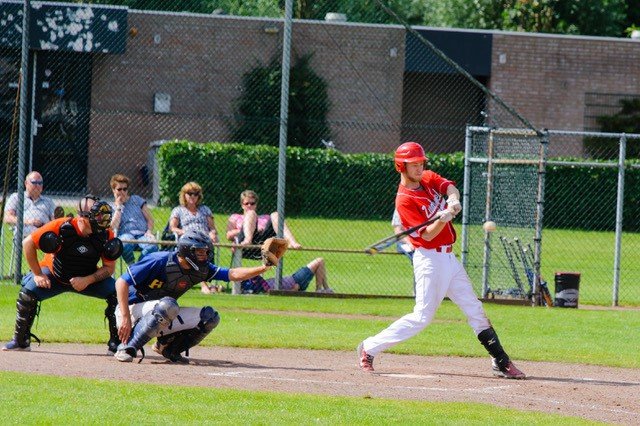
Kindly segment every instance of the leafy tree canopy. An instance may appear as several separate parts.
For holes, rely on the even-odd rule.
[[[322,20],[328,12],[345,13],[351,22],[375,23],[398,23],[395,18],[386,12],[380,3],[392,10],[408,23],[441,27],[488,29],[623,37],[627,28],[640,25],[640,0],[421,0],[294,0],[294,18]],[[179,11],[202,13],[220,13],[245,16],[282,17],[286,0],[98,0],[93,3],[126,5],[133,9]]]
[[[280,115],[280,99],[282,72],[279,60],[275,57],[268,66],[259,65],[242,76],[242,94],[236,102],[236,122],[233,127],[233,137],[235,141],[251,144],[278,145],[279,141]],[[327,91],[327,83],[312,70],[310,62],[312,55],[306,55],[297,59],[290,71],[289,110],[287,133],[288,145],[317,148],[322,147],[321,140],[331,138],[327,118],[329,103]]]

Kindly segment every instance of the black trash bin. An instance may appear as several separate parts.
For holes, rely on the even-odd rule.
[[[573,308],[578,308],[579,291],[580,273],[570,272],[555,272],[555,298],[554,305],[558,307]]]

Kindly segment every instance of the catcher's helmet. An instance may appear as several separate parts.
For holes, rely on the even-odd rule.
[[[405,172],[405,163],[418,162],[423,162],[427,160],[424,150],[422,146],[415,142],[405,142],[396,149],[394,159],[395,167],[398,172]]]
[[[78,210],[79,216],[88,218],[93,232],[106,231],[110,226],[113,212],[111,206],[106,202],[92,195],[87,195],[80,201]],[[92,205],[90,200],[94,203]]]
[[[201,231],[191,230],[186,232],[179,238],[178,245],[178,255],[186,259],[193,268],[197,270],[207,265],[213,258],[213,246],[208,235]],[[196,249],[207,249],[207,255],[205,259],[199,260],[196,254]]]

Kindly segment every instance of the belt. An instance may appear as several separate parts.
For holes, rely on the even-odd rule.
[[[431,249],[437,251],[435,252],[444,253],[451,253],[452,251],[452,245],[442,245],[444,246],[440,246],[433,249]]]

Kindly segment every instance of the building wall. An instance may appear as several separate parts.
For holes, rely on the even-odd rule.
[[[94,61],[88,177],[89,189],[98,193],[105,189],[110,176],[117,170],[134,178],[134,190],[149,195],[151,188],[140,185],[139,170],[146,162],[150,143],[157,140],[184,139],[199,141],[229,141],[234,101],[240,94],[242,76],[258,64],[267,64],[274,58],[281,59],[282,21],[222,16],[184,15],[132,12],[129,16],[130,33],[125,54],[99,56]],[[327,83],[331,106],[329,116],[334,144],[343,152],[391,151],[400,140],[400,125],[402,105],[402,83],[404,67],[404,30],[399,27],[334,24],[319,22],[294,22],[292,38],[292,61],[298,56],[313,52],[312,67]],[[153,113],[153,98],[156,91],[171,95],[171,112],[166,115]],[[277,34],[266,33],[264,27],[276,25],[280,30]]]
[[[102,194],[112,173],[122,172],[134,178],[134,190],[150,196],[151,186],[141,186],[139,170],[146,163],[150,143],[157,140],[186,139],[197,141],[229,141],[233,119],[233,103],[240,95],[242,75],[257,65],[281,57],[282,22],[269,19],[138,12],[129,12],[130,35],[124,55],[101,55],[94,58],[88,177],[89,190]],[[327,83],[330,105],[329,120],[334,143],[342,152],[391,152],[402,139],[403,110],[405,35],[403,27],[305,21],[296,21],[293,26],[292,58],[313,52],[312,67]],[[538,128],[584,129],[585,93],[596,92],[626,94],[640,94],[640,43],[632,40],[621,39],[492,32],[493,40],[490,88]],[[153,112],[153,96],[157,92],[171,95],[171,113],[159,114]],[[280,30],[275,34],[265,32],[265,27],[276,25]],[[411,102],[413,119],[421,110]],[[447,98],[446,93],[438,92],[437,96]],[[572,149],[579,153],[579,144]]]
[[[491,89],[538,128],[582,131],[588,126],[585,122],[585,94],[592,93],[630,95],[640,95],[640,42],[629,39],[590,37],[558,36],[534,34],[504,33],[496,32],[493,39]],[[580,142],[571,148],[574,154],[580,154],[582,146]],[[555,147],[556,152],[567,147]]]

